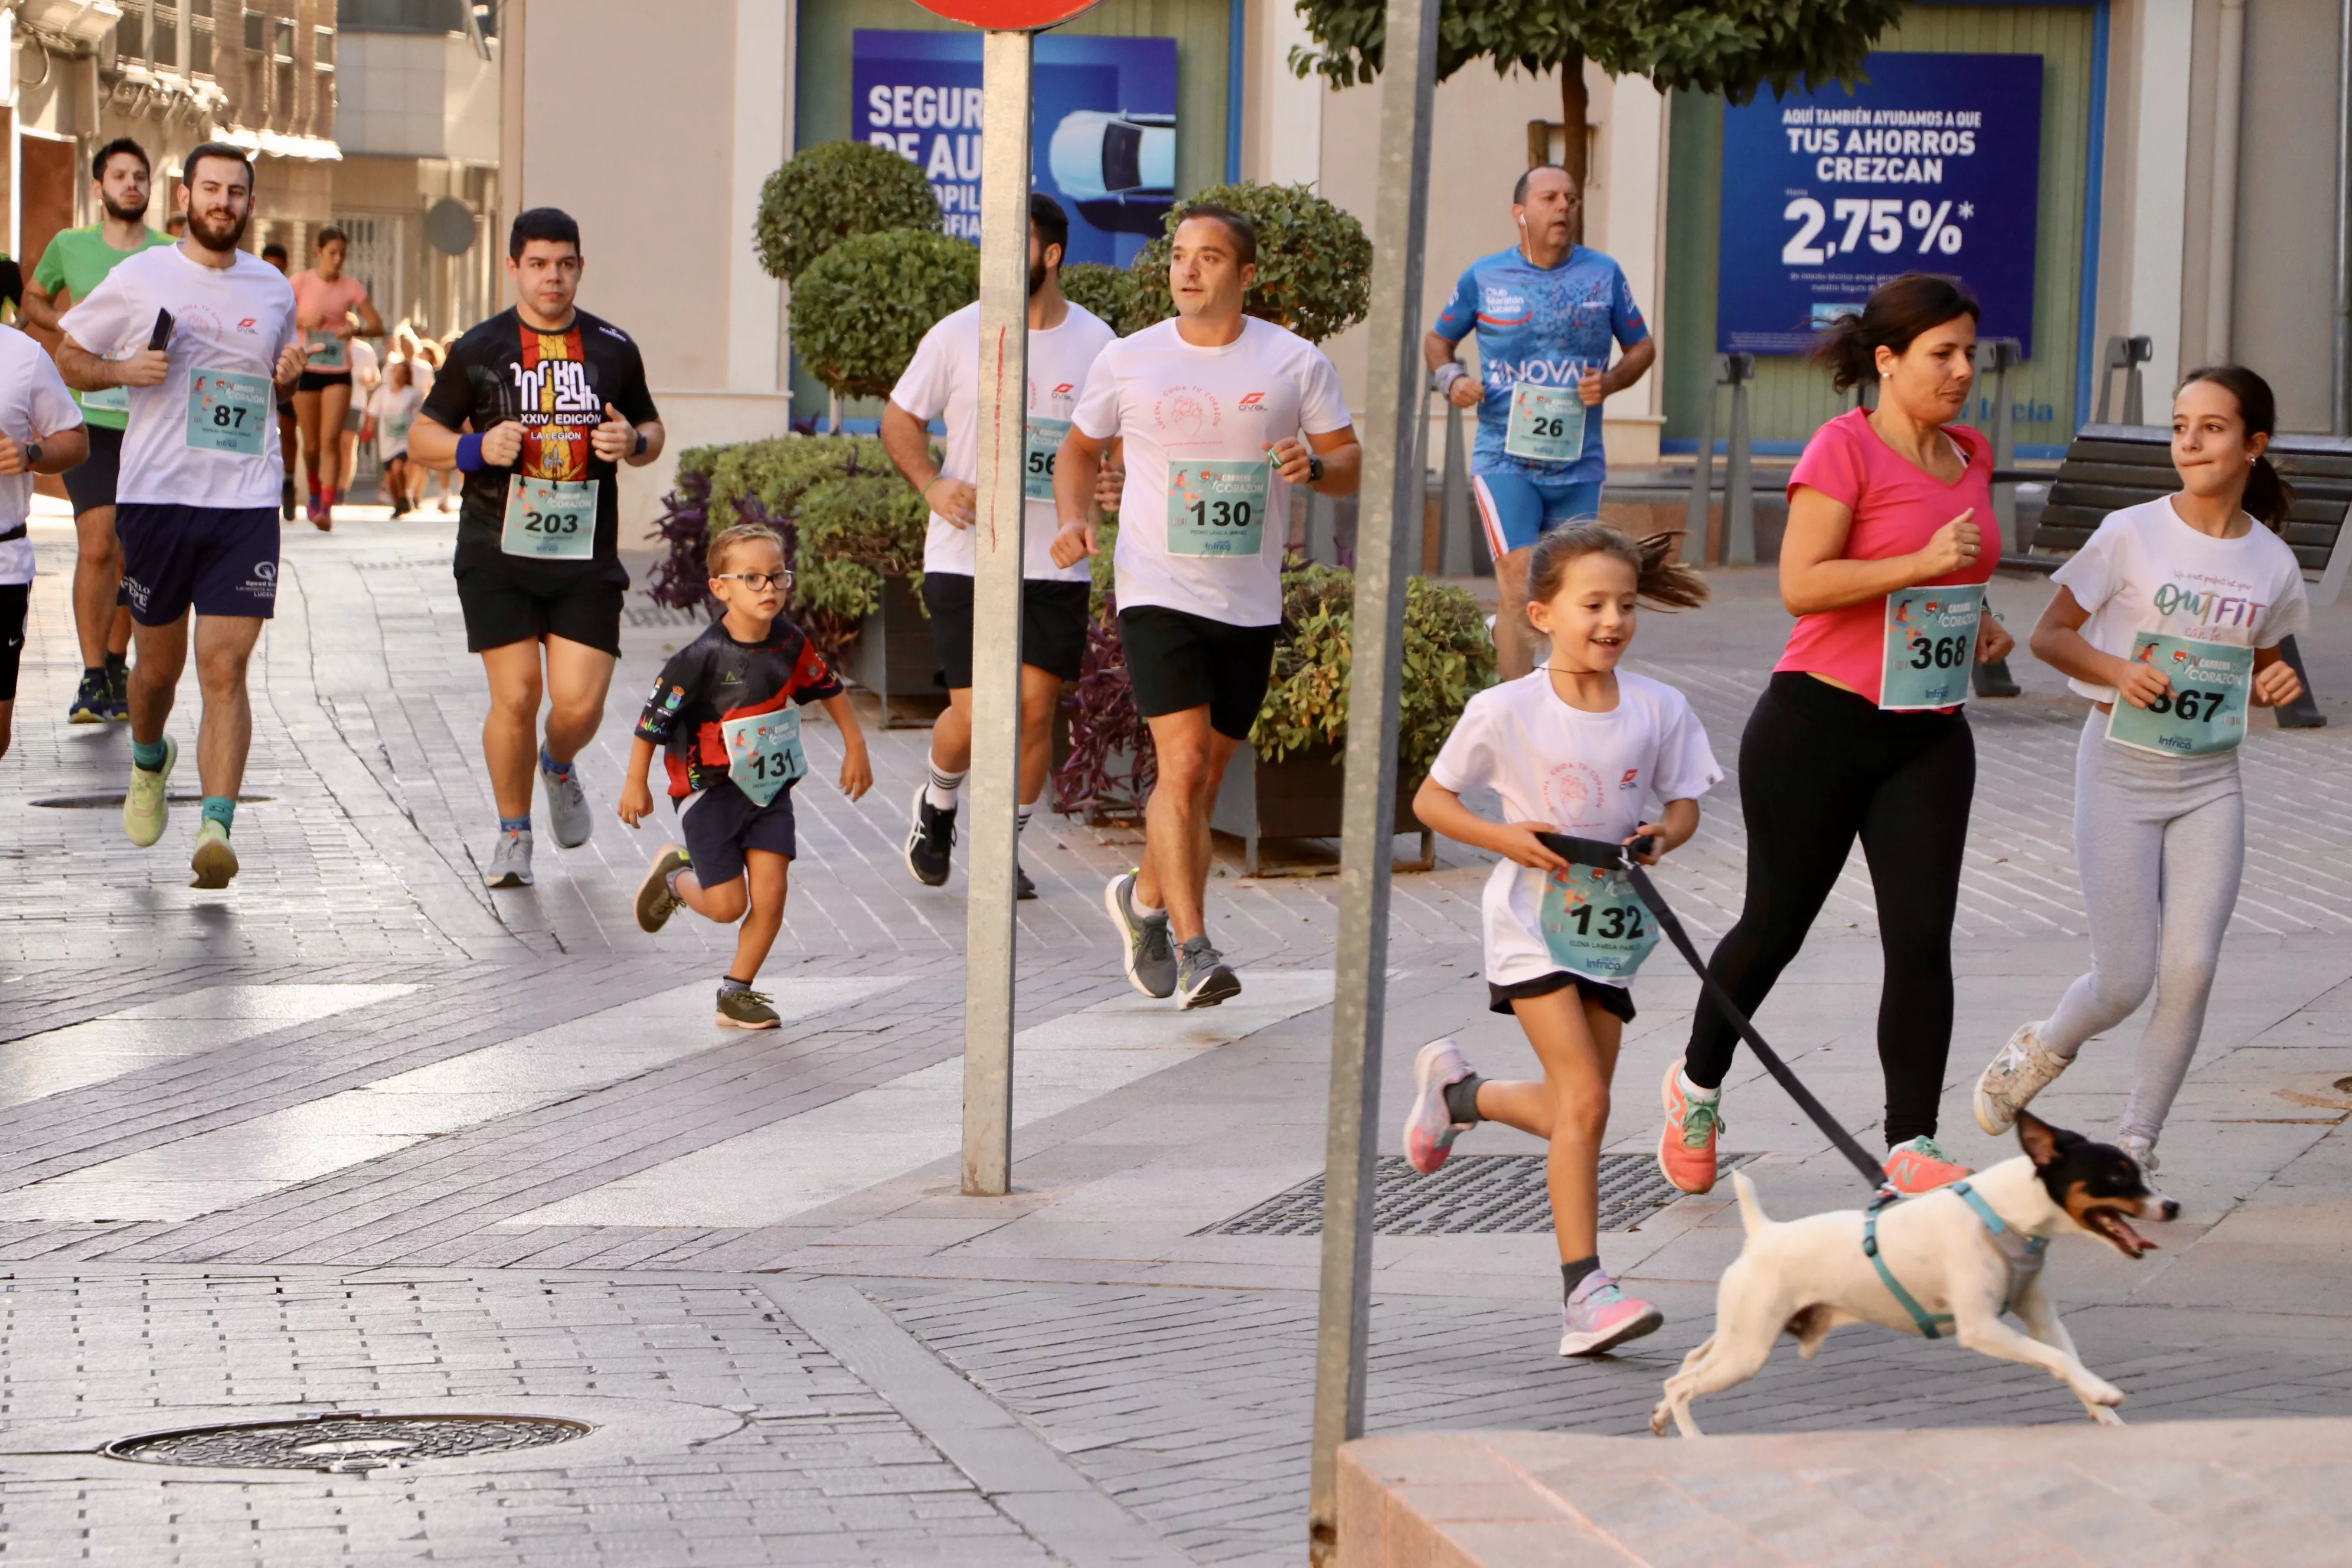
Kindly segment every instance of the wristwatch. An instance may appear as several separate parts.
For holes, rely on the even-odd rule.
[[[42,458],[42,447],[38,442],[27,442],[21,448],[25,467],[27,471],[34,469]]]
[[[1310,454],[1307,482],[1310,486],[1320,482],[1325,474],[1325,466],[1319,456]]]
[[[644,456],[649,445],[648,439],[645,433],[640,429],[635,432],[635,444],[632,456]]]

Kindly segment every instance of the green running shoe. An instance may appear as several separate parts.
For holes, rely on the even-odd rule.
[[[163,837],[168,824],[167,781],[176,763],[177,744],[168,734],[163,740],[166,753],[162,770],[152,772],[133,764],[131,783],[124,798],[122,816],[124,829],[131,843],[142,847],[152,847]]]
[[[648,933],[658,931],[683,900],[669,889],[668,879],[673,872],[691,866],[688,850],[675,843],[663,844],[635,894],[635,908],[636,921]]]
[[[191,863],[194,879],[191,885],[200,889],[217,889],[226,888],[239,871],[239,863],[226,830],[220,823],[208,818],[201,822]]]
[[[720,1027],[751,1030],[775,1029],[780,1027],[781,1016],[771,1005],[771,999],[755,990],[729,988],[720,990],[717,998],[716,1025]]]

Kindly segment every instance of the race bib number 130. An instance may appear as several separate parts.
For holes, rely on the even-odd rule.
[[[1206,557],[1255,556],[1261,552],[1269,491],[1269,467],[1262,460],[1242,459],[1170,464],[1168,471],[1166,523],[1168,552],[1173,556]]]

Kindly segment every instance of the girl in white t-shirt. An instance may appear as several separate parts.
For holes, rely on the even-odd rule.
[[[2250,708],[2294,701],[2302,684],[2279,646],[2306,624],[2306,597],[2296,556],[2276,531],[2294,499],[2263,454],[2276,424],[2273,390],[2252,370],[2230,366],[2192,371],[2174,400],[2172,458],[2184,487],[2178,494],[2108,514],[2087,544],[2053,575],[2058,590],[2032,636],[2032,650],[2095,702],[2078,747],[2074,828],[2094,967],[2073,983],[2049,1019],[2022,1025],[1981,1075],[1973,1098],[1977,1121],[1988,1134],[2007,1130],[2021,1109],[2069,1066],[2084,1041],[2119,1025],[2155,990],[2119,1141],[2146,1168],[2199,1041],[2221,939],[2233,910],[2242,873],[2244,810],[2237,755]]]
[[[408,433],[424,395],[414,384],[414,363],[408,359],[395,356],[388,364],[382,382],[366,398],[363,437],[373,441],[382,470],[381,489],[395,519],[420,506],[421,471],[407,458]]]
[[[1426,1046],[1416,1059],[1417,1096],[1403,1130],[1406,1157],[1420,1172],[1437,1170],[1458,1133],[1486,1119],[1548,1140],[1548,1183],[1564,1279],[1562,1355],[1595,1353],[1658,1328],[1664,1318],[1651,1303],[1626,1297],[1600,1268],[1597,1253],[1597,1165],[1622,1026],[1635,1016],[1625,984],[1659,937],[1622,874],[1571,865],[1541,844],[1539,831],[1615,843],[1653,836],[1647,865],[1690,837],[1699,823],[1698,797],[1722,776],[1696,716],[1673,688],[1617,668],[1633,637],[1637,601],[1690,607],[1708,592],[1696,574],[1673,561],[1677,536],[1659,534],[1635,543],[1601,523],[1562,526],[1538,539],[1528,562],[1528,616],[1552,650],[1535,673],[1474,695],[1414,800],[1416,815],[1437,833],[1501,856],[1483,894],[1485,966],[1492,1010],[1516,1016],[1544,1069],[1541,1082],[1479,1079],[1450,1037]],[[1500,795],[1505,822],[1490,822],[1459,798],[1475,787]]]

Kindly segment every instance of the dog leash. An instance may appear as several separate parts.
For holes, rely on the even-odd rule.
[[[1881,1202],[1894,1198],[1885,1171],[1801,1082],[1766,1041],[1709,970],[1679,921],[1635,855],[1647,852],[1653,841],[1646,836],[1627,846],[1540,831],[1535,837],[1549,848],[1571,863],[1625,872],[1637,896],[1699,978],[1706,994],[1717,1005],[1771,1075],[1864,1177],[1874,1192],[1885,1194]]]

